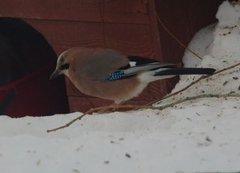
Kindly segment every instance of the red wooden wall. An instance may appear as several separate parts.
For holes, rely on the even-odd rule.
[[[173,0],[169,1],[165,0],[88,0],[73,0],[69,1],[63,0],[12,0],[14,1],[0,0],[0,16],[17,17],[24,19],[45,36],[58,54],[68,48],[75,46],[100,47],[106,47],[115,49],[131,55],[138,55],[156,59],[167,62],[179,62],[182,56],[183,50],[172,38],[170,38],[157,22],[155,8],[162,19],[172,32],[178,36],[186,45],[196,30],[214,20],[214,15],[221,0]],[[99,99],[86,96],[77,91],[67,80],[67,90],[71,111],[86,110],[91,107],[105,104],[105,101]],[[167,93],[167,86],[165,81],[160,82],[156,82],[149,87],[138,99],[134,99],[133,102],[140,104],[146,103],[152,100],[159,98]]]
[[[167,26],[170,31],[186,45],[187,45],[197,31],[203,27],[208,25],[216,21],[215,15],[217,11],[218,7],[224,0],[174,0],[170,1],[164,0],[156,0],[156,6],[157,12],[160,17],[162,22]],[[159,26],[159,30],[162,46],[161,44],[163,58],[165,62],[179,62],[184,53],[184,49],[173,39],[164,31],[163,27]]]

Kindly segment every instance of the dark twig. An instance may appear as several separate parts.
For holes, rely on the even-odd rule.
[[[54,132],[64,128],[68,127],[75,122],[75,121],[80,120],[85,116],[88,114],[85,113],[80,116],[72,120],[66,124],[58,127],[56,128],[51,129],[47,130],[47,133]]]
[[[98,107],[91,109],[80,116],[72,120],[66,124],[64,125],[53,129],[47,130],[48,134],[50,132],[52,132],[65,128],[69,126],[78,120],[80,120],[85,116],[89,114],[91,114],[95,112],[99,112],[108,110],[113,109],[113,110],[117,109],[121,109],[121,108],[134,110],[137,109],[146,108],[162,110],[187,101],[191,100],[195,100],[200,98],[209,97],[218,97],[216,98],[225,97],[240,97],[240,95],[227,94],[221,95],[217,95],[208,94],[210,95],[204,94],[206,95],[201,95],[192,97],[188,97],[184,99],[176,101],[177,102],[172,103],[159,107],[154,107],[149,104],[144,106],[125,105],[117,105],[119,106],[113,105]],[[218,71],[213,74],[214,75],[208,76],[203,76],[198,79],[182,89],[174,93],[168,95],[160,100],[151,103],[153,104],[160,101],[178,94],[183,91],[188,89],[188,88],[202,80],[213,76],[220,73],[236,67],[240,65],[240,63],[238,63],[233,65]]]
[[[200,59],[202,59],[202,57],[191,49],[186,46],[181,40],[177,38],[177,36],[172,33],[163,22],[160,18],[158,14],[157,15],[157,11],[156,13],[155,11],[157,19],[159,23],[162,27],[175,41],[183,48],[190,52],[194,55]]]
[[[59,127],[48,130],[47,129],[48,134],[50,132],[54,132],[64,128],[68,127],[72,124],[78,120],[80,120],[87,115],[91,114],[95,112],[105,112],[112,109],[112,110],[121,109],[133,109],[137,107],[140,108],[140,106],[128,105],[121,105],[111,104],[113,105],[104,106],[93,108],[87,111],[81,115],[74,119],[64,125],[60,126]]]
[[[238,66],[240,66],[240,63],[239,63],[232,65],[223,69],[217,71],[213,74],[208,76],[202,76],[198,79],[194,81],[185,87],[180,90],[168,95],[157,101],[151,103],[153,104],[161,101],[176,95],[186,90],[195,84],[204,79],[206,79],[216,75],[222,72],[226,71],[230,69],[232,69]]]
[[[153,109],[161,110],[171,107],[175,106],[181,103],[188,102],[186,101],[191,101],[202,98],[221,98],[236,97],[240,97],[240,94],[233,94],[230,93],[226,94],[221,94],[223,95],[215,94],[205,94],[191,97],[187,97],[181,100],[178,100],[172,103],[171,103],[161,106],[157,107],[151,106],[144,107],[146,108]]]

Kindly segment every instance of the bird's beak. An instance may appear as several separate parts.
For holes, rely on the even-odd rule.
[[[51,75],[49,79],[51,80],[54,79],[60,75],[60,71],[59,70],[55,70]]]

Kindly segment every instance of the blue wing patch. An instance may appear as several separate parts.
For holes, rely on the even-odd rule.
[[[105,80],[112,81],[120,79],[124,76],[124,71],[122,70],[118,70],[108,75],[105,79]]]

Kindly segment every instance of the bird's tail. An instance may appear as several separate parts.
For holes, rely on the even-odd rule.
[[[213,74],[215,71],[215,69],[211,68],[166,68],[166,69],[158,71],[155,72],[154,76],[158,76],[173,75],[203,75],[201,74],[209,75]]]

